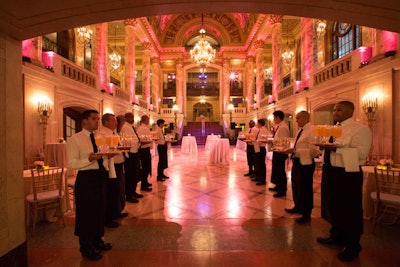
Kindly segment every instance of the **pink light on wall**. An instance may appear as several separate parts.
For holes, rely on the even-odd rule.
[[[312,23],[312,19],[308,18],[302,18],[302,23],[303,29],[301,38],[302,68],[302,77],[301,77],[303,84],[301,85],[300,83],[300,89],[302,85],[305,89],[309,87],[309,81],[312,68],[312,63],[313,55],[312,48],[313,50],[312,41],[313,32]],[[296,85],[297,87],[297,83],[296,81]]]
[[[296,93],[300,92],[302,87],[302,81],[297,81],[295,82],[296,86]]]
[[[113,95],[114,91],[114,84],[112,83],[108,83],[107,88],[107,92],[111,95]]]
[[[42,56],[43,58],[43,63],[45,67],[45,68],[49,69],[53,69],[54,65],[53,63],[54,59],[55,53],[51,51],[47,51],[49,52],[43,52]]]
[[[398,50],[397,49],[398,35],[398,33],[382,30],[381,35],[384,52],[385,53]]]
[[[372,57],[372,47],[359,47],[358,50],[360,54],[360,62],[361,66],[366,65],[368,64]]]

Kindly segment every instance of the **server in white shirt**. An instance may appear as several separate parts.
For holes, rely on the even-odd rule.
[[[253,178],[255,178],[254,163],[254,147],[253,143],[249,142],[247,142],[246,145],[246,153],[248,168],[248,173],[244,174],[244,176],[249,176]],[[255,136],[257,135],[258,130],[255,126],[255,124],[254,120],[250,120],[249,123],[249,127],[246,132],[247,134],[251,134]]]
[[[71,137],[67,142],[68,162],[70,168],[78,170],[75,185],[75,203],[76,207],[75,218],[75,235],[79,237],[80,251],[83,257],[92,260],[99,260],[102,256],[99,250],[108,250],[112,248],[111,243],[105,243],[102,238],[104,235],[106,192],[106,180],[108,176],[103,164],[103,159],[101,155],[94,153],[98,150],[95,142],[94,131],[98,129],[100,117],[98,111],[94,110],[85,110],[82,115],[82,130]]]
[[[347,101],[341,101],[336,104],[333,109],[333,119],[339,124],[342,129],[342,136],[336,140],[337,146],[333,145],[323,145],[319,148],[324,149],[323,162],[321,192],[321,210],[323,218],[327,219],[331,223],[330,236],[325,238],[320,237],[316,240],[322,244],[329,244],[344,245],[343,250],[336,256],[342,261],[351,261],[358,257],[361,250],[360,239],[363,232],[362,187],[363,181],[363,174],[361,167],[366,161],[372,142],[372,135],[370,130],[367,126],[357,122],[352,118],[354,111],[354,103]]]
[[[296,219],[297,223],[301,224],[309,222],[311,219],[311,213],[313,206],[313,178],[315,167],[315,163],[313,159],[319,155],[318,147],[312,144],[313,140],[312,127],[310,123],[309,124],[310,114],[306,111],[301,111],[296,114],[296,121],[299,128],[295,140],[294,147],[286,150],[286,153],[291,154],[292,166],[291,178],[294,207],[290,209],[285,209],[286,212],[291,213],[298,213],[302,215],[301,217]]]
[[[251,180],[254,181],[259,186],[266,185],[266,165],[265,161],[266,157],[266,143],[262,142],[264,139],[269,133],[267,129],[265,127],[265,120],[260,118],[257,122],[257,126],[258,131],[256,136],[256,140],[253,144],[254,148],[254,158],[255,176],[256,177]]]
[[[137,199],[143,197],[143,195],[136,192],[137,185],[140,180],[140,157],[138,151],[140,145],[140,141],[138,136],[133,126],[134,116],[130,111],[124,115],[125,121],[120,131],[121,138],[124,138],[124,146],[126,145],[130,147],[127,153],[124,164],[125,176],[125,189],[126,201],[132,203],[137,203],[140,201]]]
[[[139,127],[137,129],[137,133],[139,136],[141,144],[139,151],[141,167],[141,191],[152,191],[151,185],[148,181],[149,174],[151,176],[152,167],[151,154],[150,150],[152,145],[150,128],[149,124],[150,120],[149,116],[143,115],[141,118],[141,122]]]
[[[121,184],[124,184],[123,167],[122,167],[124,160],[122,153],[120,153],[108,161],[109,172],[109,176],[106,183],[107,187],[107,200],[106,207],[105,226],[113,228],[120,225],[113,219],[125,217],[129,214],[120,212],[122,211],[120,204],[120,199],[124,192],[125,191],[121,192]],[[118,138],[116,131],[117,122],[114,114],[107,113],[102,116],[102,123],[103,127],[100,131],[100,135],[101,134],[112,143],[114,136]]]
[[[163,180],[170,178],[164,174],[164,170],[169,167],[168,166],[167,145],[167,143],[164,136],[163,129],[166,120],[160,119],[157,122],[156,133],[157,131],[157,142],[156,140],[158,156],[159,157],[158,161],[157,172],[157,181],[165,181]]]
[[[286,196],[287,186],[287,178],[286,174],[285,165],[287,157],[287,154],[279,152],[273,152],[272,164],[271,177],[271,182],[275,184],[275,188],[269,188],[269,190],[277,192],[272,196],[279,197]],[[288,125],[284,121],[284,112],[278,110],[273,112],[273,116],[275,125],[275,132],[273,136],[275,138],[290,138],[290,133]]]

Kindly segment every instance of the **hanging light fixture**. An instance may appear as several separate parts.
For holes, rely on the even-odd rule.
[[[202,25],[200,31],[200,39],[196,44],[193,49],[190,50],[190,54],[192,61],[196,63],[197,64],[199,64],[202,69],[205,69],[206,65],[214,61],[216,52],[212,47],[209,42],[205,40],[205,34],[206,32],[204,28],[204,17],[202,13]]]
[[[326,22],[323,20],[318,20],[316,24],[316,34],[318,39],[322,39],[324,37],[326,30]]]
[[[85,26],[77,28],[78,41],[83,44],[89,44],[91,41],[91,37],[93,34],[93,30],[91,30],[91,28],[87,26]]]
[[[113,52],[109,55],[110,63],[111,67],[115,70],[116,70],[120,67],[121,63],[121,57],[117,51],[116,48],[116,36],[117,26],[115,26],[115,32],[114,47]]]
[[[294,53],[290,45],[289,46],[288,37],[288,24],[287,27],[287,33],[286,31],[287,41],[286,46],[283,47],[283,51],[281,57],[282,55],[282,61],[285,65],[290,66],[292,65],[294,57]]]

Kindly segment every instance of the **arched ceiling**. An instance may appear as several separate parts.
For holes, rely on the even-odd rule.
[[[333,21],[337,20],[382,29],[400,32],[400,6],[398,0],[388,0],[384,1],[374,0],[344,0],[340,1],[324,0],[315,1],[305,0],[252,0],[242,1],[220,0],[211,1],[197,0],[191,0],[179,2],[168,0],[139,1],[125,0],[116,1],[112,0],[89,0],[71,1],[49,0],[34,1],[28,0],[8,1],[2,0],[0,8],[0,31],[16,39],[21,40],[53,32],[60,31],[79,26],[128,18],[173,14],[211,13],[216,14],[241,12],[242,13],[253,13],[278,14],[325,19]]]

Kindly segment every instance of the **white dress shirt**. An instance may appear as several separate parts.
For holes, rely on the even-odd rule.
[[[313,145],[314,136],[312,132],[312,126],[309,122],[303,126],[303,127],[299,129],[298,133],[296,134],[296,138],[301,129],[303,129],[302,133],[297,141],[294,154],[293,153],[292,158],[300,158],[300,160],[301,164],[306,165],[312,164],[312,159],[318,156],[320,152],[317,146]]]
[[[130,123],[126,122],[125,122],[120,131],[120,136],[123,137],[129,136],[130,140],[129,145],[131,147],[129,152],[132,153],[137,153],[140,146],[140,142],[138,138],[133,129],[133,127]]]
[[[139,136],[140,139],[141,137],[142,136],[149,136],[150,139],[151,137],[151,133],[150,129],[148,125],[142,123],[137,129],[137,133]],[[141,148],[148,148],[152,147],[152,142],[148,143],[143,143],[141,144]]]
[[[288,125],[283,121],[282,121],[278,124],[277,124],[275,128],[277,128],[276,132],[275,133],[274,138],[290,137],[290,133]]]
[[[353,120],[353,118],[350,118],[340,123],[342,129],[342,133],[341,137],[336,139],[336,142],[342,145],[335,150],[337,152],[331,151],[330,156],[331,165],[337,167],[341,167],[346,168],[346,171],[354,171],[359,170],[359,166],[364,165],[370,149],[372,142],[372,134],[370,129],[366,126]],[[348,166],[349,163],[355,161],[356,166]]]
[[[158,141],[157,139],[156,144],[160,145],[164,145],[166,142],[165,143],[165,138],[163,133],[163,129],[161,127],[157,126],[156,128],[157,136]]]
[[[89,162],[89,154],[94,152],[92,143],[90,137],[90,132],[85,129],[81,129],[83,130],[70,137],[67,143],[67,148],[68,162],[69,168],[79,170],[94,170],[99,169],[98,161],[96,160]]]

